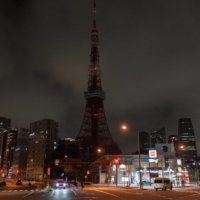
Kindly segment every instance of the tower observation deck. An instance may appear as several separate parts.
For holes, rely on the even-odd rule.
[[[98,149],[101,149],[102,154],[121,154],[121,151],[113,139],[108,128],[105,113],[103,102],[105,99],[105,93],[102,88],[101,81],[101,72],[99,62],[99,47],[98,49],[99,40],[98,31],[96,25],[96,4],[94,0],[93,10],[94,16],[93,23],[93,27],[91,31],[91,45],[90,64],[88,69],[89,75],[87,91],[84,92],[84,96],[86,100],[86,106],[83,120],[81,128],[76,138],[76,142],[77,142],[80,149],[80,153],[84,161],[91,161],[95,160],[98,156]]]

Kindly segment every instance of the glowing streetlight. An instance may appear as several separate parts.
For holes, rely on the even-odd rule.
[[[101,151],[101,149],[96,150],[100,153]]]
[[[136,128],[135,130],[137,131],[138,139],[138,156],[139,170],[139,179],[140,183],[139,186],[140,184],[140,189],[143,189],[142,184],[142,177],[140,169],[141,171],[141,165],[140,150],[140,134],[138,133],[140,133]],[[126,131],[127,127],[126,125],[122,125],[121,127],[124,131],[125,129]]]

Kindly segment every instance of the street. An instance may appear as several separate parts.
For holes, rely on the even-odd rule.
[[[13,200],[23,199],[34,200],[60,200],[64,199],[75,200],[83,200],[81,199],[90,200],[115,200],[119,199],[124,200],[135,199],[148,200],[181,199],[200,200],[200,187],[197,186],[180,188],[173,188],[173,190],[162,191],[162,190],[155,191],[152,187],[145,188],[143,191],[137,188],[115,187],[108,187],[95,185],[91,186],[85,186],[83,190],[80,188],[56,189],[58,190],[45,190],[40,188],[36,185],[30,190],[26,187],[12,186],[8,186],[0,188],[0,199]]]

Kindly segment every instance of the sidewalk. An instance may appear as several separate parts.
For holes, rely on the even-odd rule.
[[[93,184],[89,186],[98,187],[114,187],[129,188],[138,188],[140,187],[133,184],[131,184],[131,185],[127,187],[127,185],[121,184],[116,184],[118,185],[114,184]],[[143,186],[143,188],[153,188],[153,186]]]
[[[126,185],[122,184],[116,184],[118,185],[114,184],[93,184],[89,186],[90,188],[90,186],[95,187],[118,187],[130,189],[131,188],[139,189],[139,186],[137,186],[133,184],[131,184],[131,185],[127,187]],[[190,183],[192,184],[187,184],[184,186],[173,186],[173,188],[183,188],[181,189],[191,187],[196,187],[197,185],[198,184]],[[144,184],[143,189],[154,189],[154,186],[153,185],[149,186],[150,185],[145,185]]]

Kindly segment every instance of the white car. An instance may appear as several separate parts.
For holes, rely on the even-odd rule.
[[[160,190],[164,190],[168,189],[172,190],[173,186],[172,187],[172,183],[169,178],[166,178],[158,177],[156,178],[155,178],[154,182],[154,186],[155,190],[162,189]]]

